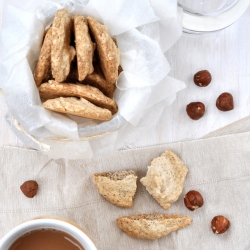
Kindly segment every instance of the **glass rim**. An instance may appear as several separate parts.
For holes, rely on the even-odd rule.
[[[203,12],[195,11],[188,7],[187,7],[183,4],[177,3],[178,7],[182,8],[183,10],[184,11],[188,13],[193,15],[204,16],[216,16],[229,10],[235,6],[233,5],[236,5],[239,0],[235,0],[235,1],[230,4],[229,4],[224,8],[223,9],[221,8],[216,11],[212,12],[205,13]]]
[[[245,12],[248,8],[250,4],[250,0],[237,0],[239,1],[235,3],[233,7],[222,13],[215,16],[194,15],[192,12],[192,14],[184,10],[180,7],[179,8],[180,11],[179,12],[181,23],[183,30],[183,32],[187,33],[196,34],[201,34],[213,32],[221,30],[231,25],[241,17]]]

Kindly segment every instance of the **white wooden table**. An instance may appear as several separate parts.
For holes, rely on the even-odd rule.
[[[183,34],[176,44],[167,52],[167,57],[170,63],[172,69],[170,75],[185,82],[187,87],[184,91],[179,92],[175,101],[172,105],[167,107],[157,125],[148,132],[142,135],[131,147],[138,147],[185,140],[190,140],[202,137],[208,133],[240,119],[250,115],[250,41],[249,37],[250,31],[250,9],[249,7],[243,17],[231,26],[221,31],[204,35],[193,35]],[[7,109],[3,98],[0,96],[0,146],[7,145],[25,147],[25,145],[17,139],[5,122],[5,116]],[[230,92],[234,97],[235,107],[233,111],[227,112],[218,111],[215,105],[216,99],[222,92]],[[193,101],[202,101],[206,106],[206,112],[203,118],[197,121],[191,120],[186,113],[186,105]],[[198,88],[192,81],[193,74],[202,69],[206,69],[211,72],[213,79],[211,84],[205,88]]]

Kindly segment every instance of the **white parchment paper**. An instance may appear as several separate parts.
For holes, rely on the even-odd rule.
[[[117,1],[107,0],[94,0],[48,1],[44,2],[27,0],[24,6],[14,3],[5,5],[1,36],[1,49],[3,53],[1,64],[0,88],[2,88],[9,111],[7,117],[8,122],[18,137],[31,147],[44,151],[52,158],[66,158],[71,159],[91,157],[117,150],[136,140],[140,136],[155,125],[160,118],[164,108],[172,103],[175,99],[176,93],[185,87],[184,83],[168,76],[170,67],[164,53],[180,38],[181,28],[177,18],[177,9],[176,1],[166,0],[121,0]],[[39,54],[44,31],[52,21],[56,11],[61,8],[66,8],[72,15],[77,14],[94,17],[107,26],[111,35],[116,38],[121,54],[121,64],[123,71],[118,78],[117,87],[114,98],[118,105],[120,111],[108,122],[102,122],[65,115],[45,110],[42,106],[33,77],[33,73]]]

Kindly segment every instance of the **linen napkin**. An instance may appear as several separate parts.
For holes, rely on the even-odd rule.
[[[34,150],[6,147],[0,149],[0,173],[1,177],[0,188],[0,233],[1,237],[18,224],[26,220],[39,216],[59,216],[73,221],[80,225],[87,233],[98,249],[108,250],[119,249],[123,250],[132,249],[155,250],[171,249],[176,250],[197,249],[250,249],[250,241],[247,230],[250,226],[249,202],[250,172],[249,168],[250,162],[249,154],[250,148],[250,133],[242,130],[238,134],[226,135],[210,138],[167,144],[137,149],[120,151],[111,155],[99,158],[78,160],[49,160],[46,155]],[[93,182],[92,174],[100,172],[128,169],[136,171],[140,179],[145,175],[151,159],[158,156],[167,149],[173,150],[183,161],[189,170],[185,183],[185,188],[178,201],[173,204],[168,210],[164,210],[149,194],[139,181],[133,208],[119,208],[105,200],[98,192]],[[189,215],[193,218],[192,225],[160,239],[152,241],[131,238],[119,229],[116,223],[116,218],[128,215],[136,215],[142,213],[159,213]],[[204,196],[204,206],[195,211],[191,212],[184,205],[183,200],[184,194],[193,189],[198,191]],[[214,235],[210,227],[210,222],[215,215],[224,215],[230,220],[231,225],[227,232],[221,235]],[[28,199],[21,192],[19,187],[25,180],[34,179],[39,183],[39,189],[37,195],[32,199]],[[223,134],[223,131],[217,131],[217,135]]]

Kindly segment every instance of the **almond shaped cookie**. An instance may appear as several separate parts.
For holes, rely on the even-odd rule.
[[[113,98],[114,93],[116,88],[116,84],[110,84],[105,78],[98,65],[95,65],[95,69],[93,73],[86,76],[86,77],[83,82],[84,84],[88,84],[97,88],[104,93],[107,97],[112,98]]]
[[[147,190],[157,201],[164,209],[168,209],[179,197],[183,190],[184,186],[184,181],[188,170],[178,156],[171,151],[169,149],[160,156],[156,158],[151,161],[151,165],[148,168],[147,175],[139,180],[145,186]]]
[[[95,19],[91,17],[87,17],[88,24],[91,32],[95,40],[97,47],[98,55],[99,53],[100,63],[101,69],[107,81],[111,84],[115,84],[116,81],[118,77],[118,68],[120,64],[120,52],[117,46],[114,41],[110,36],[108,32],[108,30],[106,26],[101,24]]]
[[[44,83],[40,86],[39,91],[40,97],[44,99],[52,99],[60,97],[81,97],[85,99],[99,107],[108,109],[109,110],[114,114],[118,111],[118,107],[115,101],[111,99],[106,96],[98,89],[94,87],[87,85],[79,84],[63,83],[59,83],[51,79],[48,83]]]
[[[52,33],[51,56],[51,67],[53,78],[58,82],[63,82],[67,77],[69,75],[71,62],[75,56],[75,51],[74,47],[70,46],[71,35],[73,27],[73,23],[72,19],[70,15],[66,9],[59,9],[56,13],[52,26]]]
[[[134,171],[130,170],[131,171],[119,171],[112,173],[113,172],[94,174],[94,176],[93,176],[95,184],[97,187],[100,194],[111,203],[121,207],[131,207],[133,204],[133,200],[136,190],[137,186],[136,181],[137,181],[137,177]]]
[[[192,218],[189,216],[181,216],[177,214],[172,215],[160,214],[137,214],[139,215],[121,217],[116,220],[119,227],[122,230],[128,235],[135,238],[149,239],[152,240],[160,238],[169,234],[175,231],[183,228],[189,226],[192,222]]]
[[[74,30],[75,34],[76,52],[77,59],[78,75],[78,80],[80,81],[84,80],[87,75],[92,73],[94,71],[93,62],[92,64],[95,47],[95,46],[92,42],[90,37],[89,30],[87,23],[85,20],[84,16],[75,15],[74,18]]]
[[[52,33],[52,28],[50,27],[47,31],[42,45],[38,60],[35,71],[34,77],[37,87],[39,87],[43,81],[46,77],[46,76],[50,74],[51,62],[51,51]]]
[[[47,100],[43,103],[43,107],[49,110],[61,113],[64,113],[82,117],[87,118],[99,120],[111,120],[112,115],[110,111],[107,109],[100,108],[91,103],[83,98],[67,97],[65,98],[62,97],[58,98]]]

